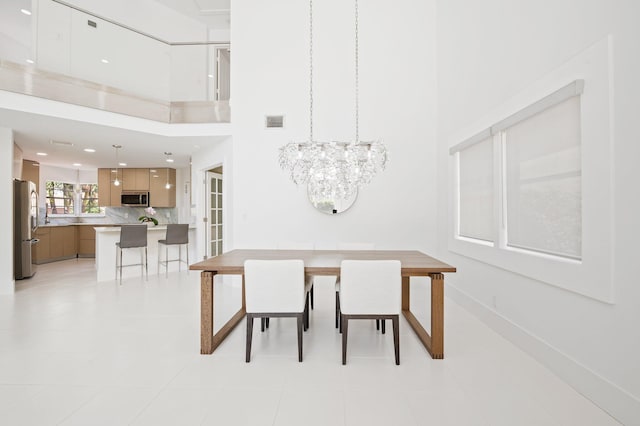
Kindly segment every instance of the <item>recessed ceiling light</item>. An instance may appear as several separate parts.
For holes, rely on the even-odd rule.
[[[36,155],[41,156],[46,156],[49,154],[42,152],[37,152]]]
[[[30,10],[24,9],[19,10],[24,14],[29,16],[33,14],[32,13]]]
[[[173,159],[169,158],[168,159],[167,157],[166,162],[171,163],[175,162],[174,161]]]
[[[83,165],[79,163],[73,163],[73,166],[79,167]]]
[[[35,62],[31,59],[26,59],[26,62],[30,64],[34,64]]]
[[[85,148],[84,151],[86,152],[93,153],[97,150],[90,148]]]
[[[120,161],[119,166],[125,167],[123,166],[127,166],[127,163],[121,162]]]
[[[109,62],[109,60],[103,58],[102,60],[101,58],[101,62],[105,64],[108,64]]]

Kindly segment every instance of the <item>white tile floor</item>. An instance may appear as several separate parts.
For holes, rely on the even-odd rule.
[[[332,285],[316,285],[316,308],[312,313],[310,330],[304,336],[304,363],[298,363],[294,319],[273,319],[268,333],[261,333],[256,323],[251,364],[244,363],[245,323],[241,323],[212,356],[199,356],[199,273],[171,273],[168,279],[152,275],[147,283],[140,279],[96,283],[92,260],[73,260],[40,266],[35,278],[18,282],[15,296],[0,296],[0,424],[5,425],[297,425],[493,425],[559,425],[602,426],[619,424],[528,356],[451,301],[445,300],[445,360],[431,360],[406,323],[401,321],[401,366],[394,366],[392,333],[380,334],[370,320],[350,323],[348,365],[340,365],[340,338],[333,325],[334,294]],[[239,287],[233,284],[217,284],[216,320],[233,313],[239,300]],[[412,286],[412,300],[429,297],[422,285]],[[417,314],[422,320],[429,315],[418,310]]]

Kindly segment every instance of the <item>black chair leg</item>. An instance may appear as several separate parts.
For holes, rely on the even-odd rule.
[[[380,321],[381,320],[377,319],[375,321],[376,326],[376,330],[380,330]]]
[[[347,344],[348,326],[348,319],[344,317],[345,316],[341,314],[341,320],[342,344],[342,365],[346,365]]]
[[[380,319],[381,323],[382,334],[385,334],[386,330],[385,321],[384,319]]]
[[[297,316],[297,325],[298,347],[298,356],[299,362],[302,362],[303,342],[303,324],[304,320],[303,318],[304,314],[301,314]]]
[[[265,325],[268,330],[270,323],[270,318],[268,317],[266,318],[265,319]]]
[[[339,292],[336,291],[336,299],[335,318],[335,326],[336,328],[340,328],[340,303]]]
[[[311,309],[314,309],[314,286],[312,285],[310,289],[310,303]]]
[[[396,365],[400,365],[400,358],[399,335],[399,316],[395,315],[392,320],[393,326],[394,341],[395,355],[395,361]]]
[[[249,363],[250,361],[251,346],[252,340],[253,322],[254,318],[252,314],[247,314],[246,317],[247,324],[246,347],[246,362]]]
[[[305,301],[305,305],[303,314],[304,326],[304,331],[308,331],[307,330],[309,326],[309,297],[307,294],[307,297]]]
[[[265,331],[266,319],[264,318],[259,319],[261,320],[261,332],[264,332]]]

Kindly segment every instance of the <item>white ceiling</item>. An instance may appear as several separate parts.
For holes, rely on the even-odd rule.
[[[160,3],[182,14],[197,20],[207,25],[212,29],[229,29],[230,25],[230,0],[155,0]]]

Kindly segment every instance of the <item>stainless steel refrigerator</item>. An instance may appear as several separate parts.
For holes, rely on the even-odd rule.
[[[33,247],[39,240],[33,237],[38,225],[37,217],[38,213],[38,197],[35,183],[28,181],[14,180],[14,271],[15,279],[21,279],[28,278],[34,275],[36,271],[35,265],[32,262],[32,253]]]

